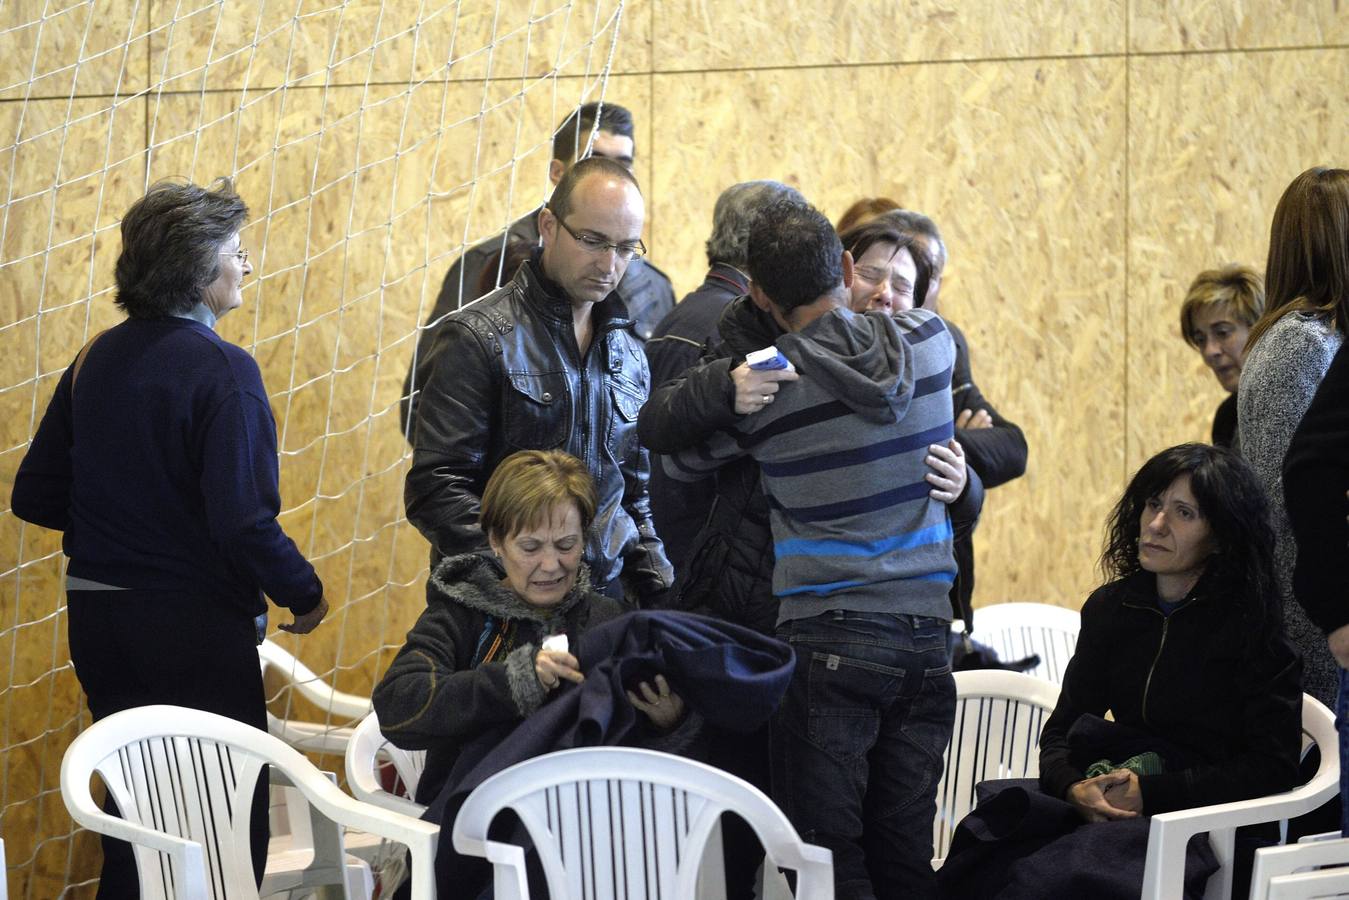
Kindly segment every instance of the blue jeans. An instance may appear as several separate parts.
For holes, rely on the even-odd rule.
[[[770,723],[773,796],[805,840],[832,850],[837,900],[936,896],[935,880],[931,865],[935,797],[955,714],[955,687],[946,648],[947,624],[939,619],[903,615],[833,611],[812,618],[787,621],[778,626],[777,636],[796,651],[796,668],[785,699]]]

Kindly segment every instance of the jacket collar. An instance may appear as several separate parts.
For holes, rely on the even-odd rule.
[[[545,274],[541,261],[542,248],[538,248],[520,269],[514,278],[522,286],[525,299],[537,308],[541,313],[558,322],[569,325],[573,322],[571,301],[564,291]],[[630,327],[632,323],[626,307],[617,291],[613,291],[591,308],[597,332]]]
[[[558,605],[545,608],[531,605],[504,584],[505,571],[495,559],[484,554],[470,553],[442,559],[428,578],[428,601],[432,595],[502,619],[525,620],[543,623],[550,622],[574,609],[590,591],[590,580],[587,568],[583,563],[579,568],[575,586]]]
[[[1141,570],[1131,574],[1121,581],[1125,595],[1124,606],[1154,610],[1158,609],[1158,598],[1156,588],[1156,576],[1152,573]],[[1175,609],[1185,608],[1193,603],[1203,602],[1210,596],[1212,577],[1207,569],[1193,587],[1179,603]]]
[[[706,274],[704,283],[700,290],[717,290],[731,292],[736,297],[746,295],[749,289],[749,279],[748,275],[736,267],[725,262],[714,262]]]

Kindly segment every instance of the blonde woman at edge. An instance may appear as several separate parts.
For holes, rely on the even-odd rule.
[[[1220,268],[1202,271],[1190,285],[1180,311],[1182,339],[1198,352],[1228,395],[1216,409],[1211,432],[1211,441],[1215,446],[1232,447],[1235,442],[1237,426],[1238,388],[1245,359],[1250,330],[1265,311],[1265,288],[1261,276],[1250,267],[1233,263]]]

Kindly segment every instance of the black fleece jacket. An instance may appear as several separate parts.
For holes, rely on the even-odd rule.
[[[382,733],[399,748],[429,750],[417,793],[419,803],[438,796],[463,746],[494,726],[517,723],[542,706],[547,696],[534,671],[533,660],[543,637],[565,633],[574,648],[581,632],[625,612],[617,602],[591,591],[584,568],[573,591],[557,606],[545,609],[529,605],[501,583],[504,573],[492,558],[471,553],[441,560],[427,582],[427,606],[408,635],[405,643],[374,690],[372,698]]]
[[[1294,595],[1313,622],[1328,634],[1349,623],[1349,568],[1343,563],[1349,542],[1349,500],[1345,497],[1349,487],[1349,354],[1343,346],[1337,353],[1291,441],[1284,463],[1283,484],[1286,511],[1298,546],[1293,582]]]
[[[1061,799],[1095,759],[1079,759],[1069,746],[1068,731],[1081,716],[1112,711],[1117,724],[1156,735],[1160,742],[1181,752],[1184,760],[1170,759],[1164,773],[1139,777],[1145,815],[1268,795],[1290,789],[1297,783],[1301,733],[1301,660],[1278,628],[1275,633],[1251,634],[1255,629],[1226,594],[1212,589],[1206,576],[1167,618],[1157,605],[1154,574],[1141,572],[1097,589],[1082,608],[1082,625],[1076,651],[1065,673],[1058,704],[1044,727],[1040,742],[1040,785],[1047,794]]]

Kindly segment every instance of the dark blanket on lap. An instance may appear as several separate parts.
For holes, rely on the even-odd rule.
[[[1034,778],[983,782],[978,788],[979,803],[960,823],[953,834],[950,851],[938,875],[942,896],[956,900],[992,898],[1007,900],[1041,900],[1045,898],[1089,897],[1093,900],[1136,900],[1141,894],[1150,822],[1147,818],[1092,824],[1085,823],[1070,803],[1043,794]],[[1185,898],[1202,898],[1205,882],[1219,868],[1205,834],[1191,840],[1187,853],[1184,883]]]
[[[567,682],[539,709],[518,725],[487,733],[463,749],[446,785],[422,818],[442,826],[436,861],[437,895],[444,900],[475,898],[490,881],[490,868],[485,861],[463,857],[454,851],[451,837],[454,818],[470,792],[486,779],[516,763],[550,752],[578,747],[623,745],[639,747],[649,742],[643,720],[626,698],[624,690],[661,672],[689,709],[698,713],[706,724],[733,733],[749,733],[763,725],[782,700],[795,664],[790,646],[754,631],[713,618],[678,612],[633,612],[583,632],[574,649],[586,679],[580,686]],[[517,844],[527,843],[520,834],[498,838]],[[498,839],[496,822],[491,837]]]

